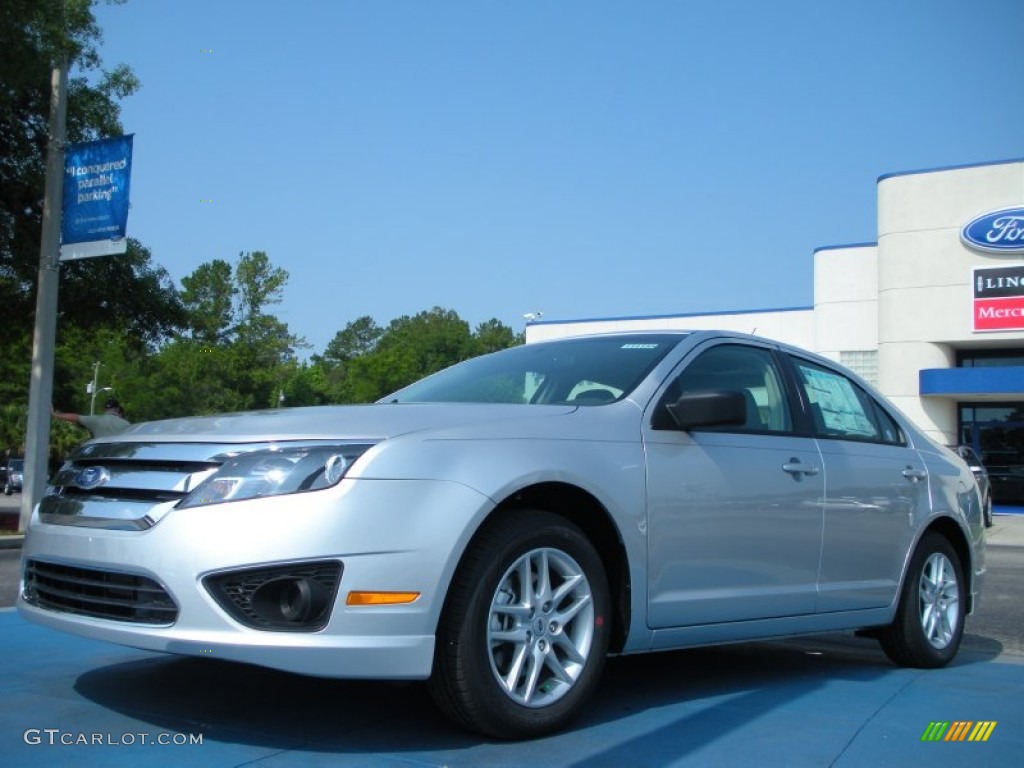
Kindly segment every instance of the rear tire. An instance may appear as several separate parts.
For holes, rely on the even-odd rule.
[[[431,694],[442,710],[463,727],[494,737],[507,739],[536,737],[562,728],[576,713],[597,685],[609,643],[609,586],[601,559],[583,532],[566,519],[544,511],[520,510],[497,519],[480,532],[463,558],[452,584],[438,628],[434,667],[430,683]]]
[[[893,662],[902,666],[925,668],[937,668],[945,665],[956,656],[963,634],[965,617],[965,596],[963,570],[959,557],[949,541],[938,533],[925,534],[914,553],[906,577],[893,623],[879,632],[878,638],[884,651]]]

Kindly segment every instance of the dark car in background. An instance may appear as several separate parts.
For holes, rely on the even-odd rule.
[[[16,491],[21,493],[23,486],[23,466],[24,460],[21,458],[11,458],[4,463],[2,474],[4,486],[4,495],[11,495]]]

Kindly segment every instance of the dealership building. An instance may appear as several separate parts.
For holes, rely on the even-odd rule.
[[[813,307],[563,321],[535,320],[526,326],[527,341],[622,330],[680,328],[743,331],[800,346],[841,362],[872,383],[923,429],[941,442],[973,445],[993,473],[996,503],[1024,505],[1024,159],[884,175],[877,182],[878,218],[877,242],[822,247],[813,252]]]

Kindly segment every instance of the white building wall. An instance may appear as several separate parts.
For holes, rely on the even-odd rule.
[[[879,389],[912,419],[939,441],[955,442],[957,421],[956,402],[950,398],[928,399],[919,397],[919,374],[921,369],[956,367],[956,349],[1024,343],[1024,331],[978,334],[973,331],[973,268],[1007,266],[1013,259],[968,248],[960,240],[960,229],[977,215],[1002,207],[1024,203],[1024,162],[882,177],[878,184],[878,275]]]
[[[814,304],[815,340],[808,348],[834,360],[842,362],[842,352],[876,352],[878,347],[878,305],[877,248],[875,243],[818,249],[814,255]]]
[[[994,255],[965,246],[959,238],[962,227],[981,214],[1012,206],[1024,206],[1024,160],[885,176],[878,180],[878,243],[825,248],[814,253],[814,308],[628,318],[531,324],[526,327],[527,341],[606,332],[647,329],[720,329],[752,333],[809,349],[857,368],[850,360],[877,364],[876,386],[923,429],[942,442],[957,441],[957,401],[953,396],[920,397],[920,370],[956,367],[957,350],[1024,347],[1024,331],[975,332],[973,328],[973,269],[1024,264],[1024,255]]]

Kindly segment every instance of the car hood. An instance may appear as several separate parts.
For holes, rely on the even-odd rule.
[[[380,404],[294,408],[183,418],[136,424],[120,435],[90,441],[96,443],[208,442],[215,443],[337,439],[373,442],[418,431],[456,428],[469,425],[482,429],[505,422],[525,423],[565,415],[576,410],[577,406],[556,406],[422,403],[403,404],[386,403]]]

